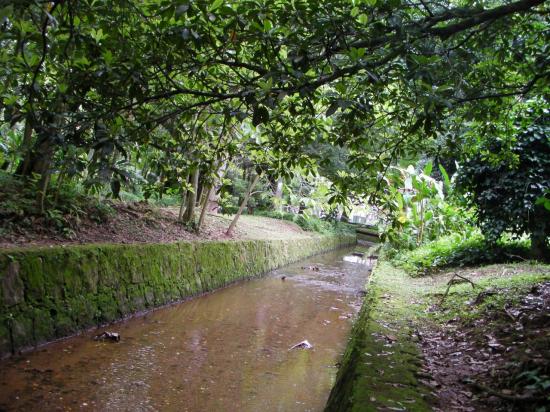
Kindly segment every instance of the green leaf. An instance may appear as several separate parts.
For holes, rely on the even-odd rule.
[[[367,24],[369,19],[367,14],[361,14],[357,17],[357,21],[362,24],[366,25]]]
[[[110,50],[106,50],[103,54],[103,58],[104,58],[106,64],[109,65],[110,65],[113,60],[113,55],[111,51]]]
[[[16,95],[7,95],[9,96],[5,96],[3,100],[4,105],[8,106],[12,105],[17,102],[18,96]]]
[[[212,4],[209,9],[209,11],[213,11],[217,9],[223,4],[224,0],[215,0]]]
[[[444,186],[446,190],[447,193],[450,193],[451,189],[451,184],[449,176],[444,167],[440,164],[438,165],[439,169],[443,177],[444,181]]]
[[[425,166],[423,172],[426,176],[430,176],[433,168],[433,164],[430,160]]]

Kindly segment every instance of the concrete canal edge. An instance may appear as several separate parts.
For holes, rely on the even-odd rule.
[[[413,338],[415,315],[411,303],[418,292],[403,271],[392,267],[387,261],[379,260],[373,270],[367,284],[367,293],[358,317],[354,325],[332,390],[324,412],[399,410],[416,411],[429,411],[429,389],[418,382],[417,373],[421,365],[420,350]]]
[[[342,235],[280,240],[182,242],[167,244],[116,244],[7,249],[0,251],[0,357],[28,347],[73,334],[84,329],[114,321],[143,310],[160,306],[219,288],[237,280],[258,276],[279,267],[319,253],[356,243],[356,237]]]

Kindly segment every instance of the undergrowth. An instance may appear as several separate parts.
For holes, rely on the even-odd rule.
[[[529,240],[503,240],[494,245],[488,244],[480,232],[474,232],[470,237],[464,237],[459,234],[452,234],[421,246],[413,250],[398,252],[391,260],[394,265],[403,269],[413,276],[422,276],[443,268],[455,266],[459,267],[493,263],[501,263],[522,260],[529,254]]]
[[[316,217],[311,216],[307,216],[303,214],[296,214],[285,212],[269,211],[265,210],[263,211],[256,211],[255,215],[290,221],[295,223],[304,230],[307,231],[317,232],[323,234],[329,234],[340,233],[342,234],[355,233],[355,228],[351,225],[344,222],[330,221],[322,220]]]
[[[74,183],[52,182],[44,198],[42,208],[40,192],[37,181],[32,179],[18,179],[8,174],[0,172],[0,230],[2,234],[30,229],[35,230],[39,227],[49,230],[53,230],[67,236],[71,236],[83,218],[99,222],[106,220],[114,211],[108,203],[102,202],[97,198],[86,194],[82,187]]]

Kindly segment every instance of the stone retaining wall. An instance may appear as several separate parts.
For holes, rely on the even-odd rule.
[[[221,287],[237,280],[261,275],[273,269],[315,254],[355,243],[355,236],[318,236],[320,237],[288,240],[187,242],[167,244],[95,245],[12,249],[0,251],[0,356],[55,339],[73,334],[83,329],[117,320],[136,312],[160,306]]]

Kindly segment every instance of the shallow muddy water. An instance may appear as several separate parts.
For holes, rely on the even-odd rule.
[[[344,249],[314,257],[272,272],[261,278],[241,282],[211,294],[205,295],[85,334],[48,345],[35,351],[0,363],[0,410],[66,410],[137,411],[161,410],[190,411],[322,411],[337,372],[336,365],[345,347],[353,319],[360,306],[362,291],[372,262],[350,255],[351,249]],[[104,330],[121,333],[120,343],[96,341],[91,338]],[[306,339],[313,345],[313,349],[288,349]]]

